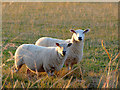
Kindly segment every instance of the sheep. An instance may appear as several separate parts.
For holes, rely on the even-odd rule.
[[[90,29],[83,30],[79,29],[77,30],[70,30],[73,34],[71,39],[64,40],[51,38],[47,37],[43,37],[41,38],[36,41],[35,45],[39,46],[43,46],[48,47],[54,46],[56,45],[52,42],[56,42],[63,43],[61,42],[66,43],[72,43],[73,45],[69,48],[68,55],[67,60],[66,58],[65,64],[68,68],[69,71],[71,67],[72,70],[73,65],[76,64],[82,60],[83,54],[84,39],[84,34],[88,32],[89,30]]]
[[[55,70],[58,71],[62,68],[67,57],[68,50],[68,46],[69,48],[72,44],[73,43],[62,44],[56,43],[56,46],[58,47],[49,47],[37,46],[33,44],[24,44],[18,47],[15,53],[15,62],[16,72],[18,72],[20,68],[21,68],[23,64],[25,64],[29,70],[34,72],[35,71],[37,70],[39,72],[47,72],[48,75],[53,75]]]

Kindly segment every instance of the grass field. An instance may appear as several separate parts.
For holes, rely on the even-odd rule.
[[[119,54],[118,47],[118,3],[38,3],[34,3],[30,2],[26,3],[22,3],[2,3],[2,42],[3,46],[2,51],[2,83],[4,88],[25,88],[29,87],[40,88],[91,88],[89,87],[96,88],[120,88],[120,84],[118,83],[119,75],[119,67],[118,52]],[[55,73],[57,76],[47,77],[47,73],[39,73],[39,77],[35,74],[33,74],[31,79],[28,78],[26,72],[26,68],[24,65],[18,73],[12,73],[11,70],[14,65],[14,60],[13,56],[18,46],[25,43],[26,44],[35,43],[37,39],[44,36],[48,36],[56,38],[65,39],[71,38],[72,34],[69,30],[72,29],[83,29],[90,28],[90,32],[86,34],[85,38],[84,47],[84,55],[82,61],[77,65],[75,65],[72,71],[68,72],[66,67],[64,66],[61,71]],[[102,47],[102,39],[104,45]],[[106,49],[108,51],[105,51],[105,47]]]

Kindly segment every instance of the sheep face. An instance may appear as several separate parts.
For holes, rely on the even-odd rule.
[[[84,34],[88,32],[89,30],[90,29],[82,30],[78,29],[80,30],[71,30],[72,33],[73,31],[73,38],[74,40],[79,42],[84,40]]]
[[[65,56],[66,55],[68,51],[68,46],[69,48],[72,44],[73,43],[66,44],[62,44],[56,43],[56,47],[57,46],[59,47],[57,49],[59,54],[61,54],[61,56]]]

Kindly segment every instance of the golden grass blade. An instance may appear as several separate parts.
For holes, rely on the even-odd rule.
[[[9,49],[7,48],[10,47],[18,47],[14,44],[12,43],[8,43],[3,47],[2,51]]]
[[[116,83],[115,88],[117,88],[119,75],[119,69],[120,71],[119,64],[119,60],[116,67],[116,70],[118,67],[118,70],[116,72],[118,71],[118,74],[116,78]]]
[[[70,85],[71,79],[72,81],[73,76],[71,76],[70,80],[69,80],[67,85],[66,87],[67,89]]]
[[[0,67],[1,68],[6,65],[4,64],[3,63]]]
[[[116,86],[115,88],[117,88],[118,82],[119,75],[117,75]]]
[[[22,35],[25,33],[23,33],[19,35],[11,40],[11,42],[12,42],[18,38]]]
[[[109,87],[109,83],[110,79],[109,81],[110,77],[110,68],[111,62],[111,58],[108,52],[104,46],[103,43],[103,39],[101,42],[103,49],[105,49],[106,52],[110,60],[109,65],[107,77],[107,82],[106,80],[107,85],[107,89]]]
[[[63,84],[65,85],[61,88],[65,88],[66,84]]]
[[[12,60],[13,57],[13,53],[9,51],[8,52],[10,55]]]
[[[22,88],[25,88],[23,84],[23,82],[21,82]]]
[[[76,70],[77,69],[79,68],[77,66],[76,68],[72,70],[66,74],[61,78],[52,85],[51,85],[50,89],[51,88],[61,80],[72,72]]]
[[[11,61],[15,60],[13,59],[7,59],[5,63]]]
[[[69,85],[69,87],[73,85],[76,85],[74,84],[80,80],[75,80],[77,81],[73,82]]]
[[[11,68],[11,77],[13,80],[13,75],[15,66],[14,64]]]
[[[107,89],[109,87],[109,83],[110,79],[109,81],[110,76],[108,76],[107,79],[106,83],[107,81]]]
[[[29,80],[27,88],[31,87],[30,86],[30,82]]]
[[[106,52],[110,60],[111,60],[111,58],[107,50],[106,49],[103,44],[103,39],[101,42],[103,49],[105,49]]]
[[[18,78],[17,81],[16,81],[14,86],[12,87],[15,88],[18,82]]]
[[[99,81],[97,88],[99,88],[101,81],[103,77],[103,75],[102,75]]]
[[[4,82],[1,88],[1,90],[2,90],[6,82],[6,81],[8,78],[10,74],[10,72],[7,77],[6,77]]]
[[[105,88],[106,84],[106,82],[104,83],[102,88]]]
[[[30,88],[40,81],[40,80],[44,78],[41,78],[37,80],[29,87],[27,88]]]
[[[80,72],[82,80],[83,80],[83,76],[81,67],[79,66],[81,65],[78,65],[80,69]]]
[[[119,52],[118,54],[112,61],[112,62],[116,60],[120,54]]]
[[[13,56],[12,52],[8,51],[8,53],[9,53],[11,58],[9,60],[8,58],[6,62],[8,62],[14,60],[13,58],[15,57]]]

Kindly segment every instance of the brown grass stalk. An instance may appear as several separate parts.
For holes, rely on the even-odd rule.
[[[8,77],[6,77],[4,82],[1,88],[1,90],[2,90],[10,74],[9,72],[7,76]]]
[[[116,86],[117,88],[118,82],[119,74],[118,76],[117,74]]]
[[[110,78],[110,74],[112,74],[112,72],[116,71],[117,71],[118,66],[117,64],[116,70],[112,71],[111,72],[111,68],[110,67],[112,62],[117,59],[120,54],[119,52],[117,56],[116,54],[116,57],[112,60],[108,52],[104,46],[103,43],[103,39],[101,42],[103,49],[105,49],[106,52],[110,60],[108,64],[108,66],[107,65],[104,71],[104,74],[107,69],[108,68],[107,79],[104,83],[102,87],[105,88],[106,87],[107,88],[111,86],[109,86]],[[101,81],[103,77],[103,74],[99,81],[98,88],[100,85]],[[114,80],[113,84],[115,82]],[[114,77],[114,79],[115,79],[115,78]]]
[[[101,42],[103,49],[105,49],[106,52],[110,60],[109,65],[107,77],[106,84],[107,82],[107,87],[106,85],[107,89],[109,87],[109,83],[110,79],[109,81],[110,77],[110,72],[111,68],[110,70],[111,62],[111,58],[108,52],[104,46],[103,43],[103,39]]]
[[[23,82],[21,82],[22,88],[25,88]]]
[[[15,57],[13,56],[12,52],[8,51],[8,53],[9,53],[11,58],[9,60],[8,58],[6,62],[8,62],[14,60],[13,58]]]
[[[12,42],[17,39],[22,35],[25,33],[23,33],[19,35],[11,40],[11,42]]]
[[[69,85],[69,87],[73,85],[80,80],[77,80],[73,82]]]
[[[70,80],[69,80],[67,85],[66,86],[67,89],[70,85],[71,79],[72,81],[73,76],[71,76]]]
[[[101,81],[103,77],[103,75],[102,75],[99,81],[97,89],[98,87],[99,89]],[[104,72],[105,72],[105,71],[104,70]]]
[[[29,80],[27,88],[31,87],[30,86],[30,82]]]
[[[15,88],[18,82],[18,78],[13,87],[14,88]]]
[[[80,74],[83,81],[83,76],[81,67],[79,66],[81,65],[78,65],[80,70]]]
[[[108,52],[104,46],[103,43],[103,39],[101,42],[103,49],[105,49],[106,52],[111,62],[111,58]]]
[[[113,58],[112,62],[116,60],[120,54],[119,52],[114,59]]]
[[[29,87],[27,88],[31,88],[32,87],[42,79],[44,78],[41,78],[37,80]]]

